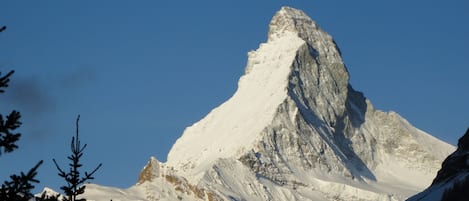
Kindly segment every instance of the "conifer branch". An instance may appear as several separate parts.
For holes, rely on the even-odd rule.
[[[8,87],[8,83],[10,82],[10,79],[9,79],[11,75],[16,71],[13,70],[11,71],[4,76],[1,76],[1,72],[0,75],[0,93],[4,93],[5,91],[1,88],[5,88]]]
[[[18,148],[18,147],[15,143],[20,139],[21,135],[20,133],[14,133],[13,131],[17,129],[21,124],[20,120],[21,116],[19,112],[13,110],[10,114],[6,116],[6,122],[4,119],[2,115],[0,115],[0,154],[1,156],[2,152],[7,153],[11,152]]]
[[[10,176],[11,181],[6,181],[1,185],[0,192],[0,200],[2,200],[28,201],[35,196],[31,192],[32,189],[34,189],[34,185],[31,183],[39,183],[39,181],[35,178],[37,174],[37,170],[41,164],[42,165],[43,161],[41,160],[32,168],[27,173],[21,172],[20,175],[14,175],[16,174]]]

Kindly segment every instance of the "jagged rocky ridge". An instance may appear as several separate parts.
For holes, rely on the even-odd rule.
[[[447,157],[442,164],[442,166],[437,175],[430,186],[422,192],[408,199],[408,201],[464,201],[469,199],[469,178],[469,128],[464,135],[459,140],[457,150]]]
[[[355,91],[349,83],[349,74],[342,60],[340,51],[333,39],[302,11],[284,6],[270,22],[267,42],[260,45],[258,50],[250,52],[245,73],[240,79],[236,93],[227,101],[213,110],[200,121],[187,128],[171,149],[166,164],[152,158],[142,172],[138,184],[126,190],[120,190],[92,185],[88,187],[87,197],[94,199],[109,199],[109,195],[115,195],[112,200],[247,200],[251,201],[314,200],[402,200],[429,185],[441,162],[455,148],[415,128],[395,112],[384,112],[374,109],[371,103],[361,92]]]

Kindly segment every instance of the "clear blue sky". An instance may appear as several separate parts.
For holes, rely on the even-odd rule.
[[[266,40],[268,24],[272,16],[284,4],[304,10],[334,37],[342,51],[354,88],[363,92],[379,109],[396,111],[417,127],[454,145],[469,125],[469,25],[469,0],[449,0],[381,1],[369,0],[347,1],[327,0],[211,1],[94,1],[90,0],[72,1],[32,1],[0,1],[0,24],[9,27],[0,36],[0,72],[5,73],[12,68],[16,71],[7,94],[1,95],[0,113],[5,114],[15,108],[23,113],[22,137],[18,151],[0,156],[0,181],[5,180],[9,174],[27,170],[42,158],[46,162],[39,170],[40,188],[47,186],[57,189],[62,184],[52,163],[52,157],[65,165],[69,149],[70,138],[74,135],[76,115],[81,114],[81,138],[89,145],[84,156],[85,170],[89,170],[102,161],[103,167],[96,175],[95,183],[127,188],[136,182],[139,172],[151,155],[164,162],[171,146],[182,133],[184,128],[199,120],[212,109],[229,98],[236,89],[238,78],[243,74],[248,52]]]

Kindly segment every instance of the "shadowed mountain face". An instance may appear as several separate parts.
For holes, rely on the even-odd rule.
[[[432,183],[426,190],[410,198],[409,201],[428,201],[432,200],[437,201],[439,200],[444,201],[464,201],[469,199],[469,151],[469,128],[464,135],[459,140],[457,150],[447,157],[442,164],[442,166]]]
[[[187,128],[171,149],[167,162],[162,163],[153,158],[143,170],[138,185],[119,194],[128,200],[137,193],[141,200],[211,200],[288,201],[292,200],[311,201],[345,200],[392,201],[403,200],[429,185],[444,158],[455,148],[414,127],[396,113],[376,110],[368,99],[349,84],[349,75],[338,48],[332,37],[324,31],[302,11],[284,6],[271,20],[266,43],[261,44],[257,50],[250,51],[245,73],[239,80],[237,92],[228,100],[210,112],[201,120]],[[105,199],[100,192],[113,192],[118,191],[92,185],[89,198]]]
[[[459,175],[463,173],[469,173],[469,128],[464,135],[458,140],[458,146],[456,151],[446,158],[442,164],[442,168],[438,172],[437,177],[433,180],[432,185],[435,185],[446,182],[449,180],[454,179]]]

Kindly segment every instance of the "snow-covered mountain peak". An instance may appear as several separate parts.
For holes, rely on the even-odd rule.
[[[149,200],[248,200],[256,201],[317,200],[321,201],[336,200],[396,201],[402,200],[429,185],[441,162],[455,148],[415,128],[397,113],[378,111],[363,94],[353,89],[349,82],[349,74],[342,60],[340,52],[333,39],[302,11],[284,6],[272,19],[267,42],[261,44],[257,50],[249,52],[245,73],[239,80],[237,90],[231,98],[210,112],[201,120],[186,129],[170,150],[166,164],[152,158],[142,171],[136,190],[146,193]]]
[[[302,11],[284,6],[272,19],[270,24],[269,39],[266,43],[261,44],[257,50],[249,53],[248,61],[244,75],[240,78],[237,91],[229,100],[209,113],[205,118],[186,129],[182,137],[178,139],[168,155],[168,163],[180,171],[188,173],[196,180],[203,176],[203,172],[220,158],[233,157],[239,157],[251,148],[262,136],[262,130],[271,123],[278,111],[278,107],[287,99],[297,99],[304,104],[306,100],[302,97],[296,97],[298,91],[305,91],[302,87],[309,87],[310,81],[315,80],[311,86],[315,92],[310,95],[319,106],[315,110],[326,118],[335,119],[334,112],[340,113],[344,110],[348,87],[349,77],[334,41],[327,33],[323,31]],[[312,65],[316,68],[308,72],[293,68],[295,64],[300,65]]]
[[[300,10],[289,7],[282,7],[274,16],[271,21],[269,25],[269,39],[280,36],[286,32],[295,32],[301,35],[303,34],[299,32],[311,32],[317,30],[317,26],[315,22],[302,11]]]
[[[168,155],[168,163],[180,171],[188,174],[190,178],[197,180],[220,158],[235,157],[240,157],[253,147],[255,142],[261,140],[263,131],[274,119],[278,112],[278,107],[288,99],[297,101],[303,107],[311,101],[316,104],[314,110],[322,117],[334,122],[337,115],[343,113],[348,92],[348,84],[349,76],[336,45],[331,36],[322,30],[302,11],[284,6],[272,19],[270,25],[269,40],[261,45],[257,50],[249,53],[248,61],[244,75],[240,78],[237,91],[229,100],[209,113],[206,117],[185,130],[183,136],[178,139]],[[303,69],[301,65],[307,65],[313,67],[310,69]],[[299,112],[296,106],[290,113]]]
[[[275,38],[278,38],[287,33],[294,33],[306,42],[316,51],[315,54],[317,56],[321,55],[328,59],[330,63],[342,63],[342,59],[340,55],[340,51],[332,37],[320,28],[317,23],[302,11],[294,8],[288,7],[282,7],[273,17],[269,25],[268,41],[275,40]]]
[[[302,11],[284,6],[272,19],[270,26],[269,40],[261,45],[256,51],[250,52],[245,74],[240,78],[237,91],[229,100],[213,110],[204,118],[186,129],[170,150],[167,163],[191,182],[199,182],[222,158],[238,159],[259,174],[275,182],[284,183],[292,180],[291,167],[295,167],[302,171],[318,171],[326,175],[334,175],[352,179],[376,181],[397,173],[393,171],[406,171],[413,174],[420,182],[409,182],[405,184],[417,188],[423,188],[421,181],[429,182],[431,178],[427,174],[433,174],[442,158],[433,151],[431,146],[442,148],[444,153],[450,153],[452,147],[435,139],[416,129],[398,115],[375,110],[370,102],[359,92],[355,91],[349,83],[349,74],[342,60],[339,49],[333,39]],[[409,151],[419,153],[424,160],[415,165],[415,158],[403,155]],[[382,173],[381,169],[394,164],[394,170],[389,173]],[[257,169],[269,164],[273,169]],[[391,160],[400,160],[400,162],[387,164]],[[420,142],[432,142],[427,145]],[[413,168],[419,171],[409,171]]]

